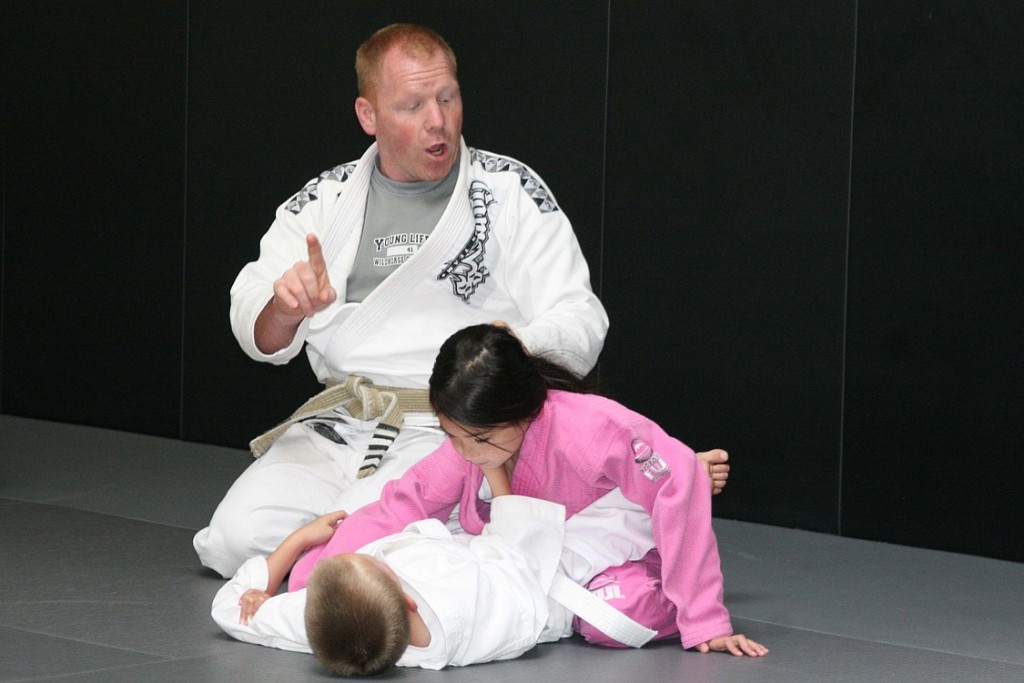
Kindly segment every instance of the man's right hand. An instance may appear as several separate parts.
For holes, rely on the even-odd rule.
[[[308,260],[296,263],[274,282],[274,296],[271,303],[276,313],[283,318],[292,318],[298,321],[306,317],[311,317],[335,301],[336,292],[330,283],[327,267],[318,238],[313,233],[306,236]]]
[[[331,286],[327,267],[318,238],[313,233],[306,236],[308,260],[297,262],[275,281],[273,287],[274,295],[257,318],[254,332],[257,347],[264,353],[271,354],[287,346],[292,340],[302,320],[315,314],[333,303],[337,297],[336,290]]]

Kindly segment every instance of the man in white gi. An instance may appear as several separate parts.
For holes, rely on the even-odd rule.
[[[358,161],[326,171],[278,209],[275,221],[262,239],[259,259],[243,267],[231,290],[231,324],[242,349],[255,360],[283,365],[305,349],[313,370],[325,385],[363,376],[374,384],[422,390],[422,399],[386,392],[382,398],[367,382],[352,389],[354,404],[325,412],[330,419],[292,425],[239,477],[194,543],[203,564],[228,577],[249,557],[269,554],[290,532],[335,506],[340,493],[353,486],[365,503],[376,498],[382,485],[438,446],[444,438],[425,400],[427,382],[439,345],[457,328],[503,319],[533,352],[551,352],[583,374],[592,369],[600,352],[609,321],[590,285],[588,268],[570,224],[538,175],[516,160],[467,147],[461,137],[462,108],[454,54],[439,35],[419,26],[394,25],[377,32],[356,53],[360,93],[354,108],[361,126],[377,140]],[[378,425],[379,402],[394,410]],[[359,468],[373,469],[382,454],[376,474],[359,479]]]
[[[547,353],[584,375],[594,367],[603,344],[609,320],[590,286],[588,268],[570,224],[541,178],[525,165],[513,159],[468,147],[461,136],[463,114],[454,53],[441,37],[427,28],[396,24],[378,31],[358,49],[356,63],[360,94],[354,108],[363,130],[377,139],[359,160],[326,171],[278,208],[274,223],[262,238],[259,259],[243,267],[232,288],[230,317],[233,331],[244,351],[255,360],[283,365],[303,349],[320,382],[340,385],[298,411],[294,420],[251,444],[258,459],[232,485],[207,527],[196,534],[193,544],[203,564],[229,578],[247,558],[270,553],[290,532],[338,505],[337,498],[351,488],[350,502],[375,500],[384,484],[440,445],[444,438],[426,400],[427,383],[438,348],[452,332],[472,324],[503,320],[533,353]],[[723,485],[728,470],[722,450],[702,456],[713,468],[717,488]]]

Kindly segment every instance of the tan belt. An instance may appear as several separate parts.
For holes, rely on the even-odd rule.
[[[279,437],[293,424],[340,408],[356,419],[364,420],[380,419],[369,442],[368,451],[358,472],[358,477],[362,478],[371,474],[378,468],[383,457],[403,426],[405,412],[432,412],[427,390],[398,387],[376,386],[367,378],[356,375],[349,375],[344,382],[331,385],[305,402],[285,421],[251,441],[249,445],[254,457],[261,457]]]

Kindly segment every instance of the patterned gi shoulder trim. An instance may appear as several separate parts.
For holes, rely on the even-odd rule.
[[[542,213],[561,211],[560,210],[551,193],[541,181],[539,177],[535,176],[533,171],[523,164],[511,158],[481,151],[474,148],[469,148],[472,163],[480,163],[488,172],[513,172],[519,175],[522,187],[531,197]]]
[[[344,164],[341,164],[321,173],[318,178],[310,182],[289,201],[285,208],[290,212],[297,215],[311,202],[319,199],[319,183],[324,180],[331,180],[343,183],[351,176],[357,165],[357,161]]]

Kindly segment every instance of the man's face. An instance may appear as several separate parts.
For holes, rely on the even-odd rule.
[[[443,52],[437,50],[431,58],[406,55],[398,46],[387,52],[382,64],[379,82],[371,100],[361,97],[356,100],[356,112],[364,131],[376,137],[380,158],[380,169],[385,176],[398,182],[433,181],[445,178],[452,169],[458,156],[463,116],[459,85]]]

